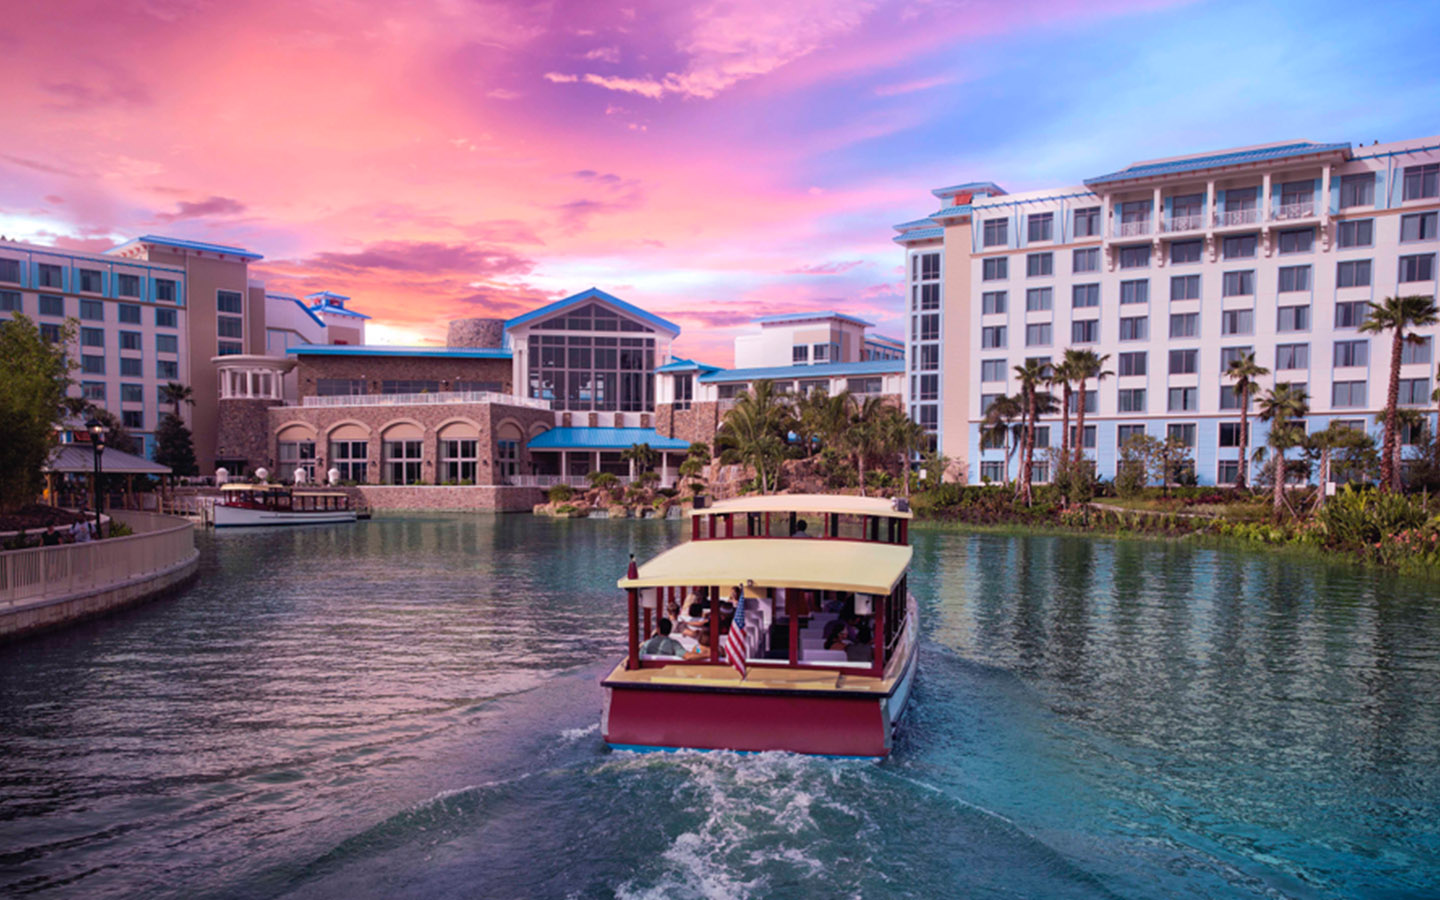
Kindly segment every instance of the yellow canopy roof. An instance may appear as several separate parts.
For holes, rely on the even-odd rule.
[[[771,512],[830,513],[878,516],[909,519],[913,517],[907,506],[904,511],[897,510],[896,502],[905,503],[900,499],[874,498],[849,495],[808,494],[777,494],[751,496],[719,501],[708,507],[692,511],[691,515],[705,515],[713,513],[756,513]]]
[[[640,566],[637,579],[621,578],[617,583],[620,588],[698,585],[740,585],[752,579],[757,587],[794,588],[816,590],[838,590],[887,595],[907,569],[913,550],[907,545],[838,540],[783,538],[779,539],[741,539],[692,541],[679,545]]]

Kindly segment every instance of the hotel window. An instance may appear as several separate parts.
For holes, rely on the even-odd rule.
[[[1171,230],[1185,230],[1202,228],[1203,222],[1203,216],[1204,194],[1179,195],[1171,198]]]
[[[1007,292],[1003,291],[982,292],[982,314],[986,315],[995,314],[1005,314],[1007,304]]]
[[[994,402],[1003,395],[994,393],[981,393],[979,407],[982,415],[986,415]]]
[[[122,357],[120,360],[120,375],[124,377],[143,377],[143,363],[142,359],[134,357]]]
[[[1238,410],[1240,407],[1238,395],[1233,384],[1226,383],[1222,383],[1220,387],[1219,406],[1220,410]]]
[[[982,450],[1005,449],[1009,430],[1005,428],[996,429],[982,428],[980,439],[980,446]],[[981,395],[983,400],[985,395]]]
[[[104,321],[104,305],[101,301],[80,299],[79,303],[80,319],[90,321]]]
[[[1133,245],[1119,248],[1119,263],[1121,269],[1144,268],[1150,266],[1151,250],[1150,245]]]
[[[1122,376],[1143,376],[1147,374],[1147,353],[1143,351],[1121,353],[1117,356],[1117,375]]]
[[[141,309],[138,305],[130,304],[119,304],[117,308],[118,310],[118,319],[121,323],[137,325],[141,323]]]
[[[920,340],[939,340],[939,314],[928,314],[920,316]],[[825,359],[817,355],[815,360],[817,364],[825,362]],[[815,345],[817,353],[827,345]]]
[[[1084,392],[1084,409],[1087,414],[1091,414],[1098,413],[1098,389],[1089,389]],[[1072,414],[1078,409],[1079,403],[1079,392],[1077,391],[1071,395],[1069,407]]]
[[[1133,438],[1145,435],[1145,425],[1135,424],[1125,425],[1123,424],[1116,427],[1117,446],[1122,447]]]
[[[143,410],[123,410],[121,414],[123,428],[141,430],[145,427],[144,422],[144,414]]]
[[[405,485],[420,483],[421,479],[423,441],[419,440],[382,441],[383,461],[383,470],[386,484]]]
[[[106,398],[106,386],[104,382],[82,382],[81,386],[82,392],[82,399],[89,401],[93,401],[104,402]]]
[[[156,352],[160,353],[175,354],[178,352],[178,340],[176,335],[156,334],[155,339]]]
[[[217,355],[223,356],[226,355],[238,355],[243,353],[243,347],[240,342],[220,340],[217,344]]]
[[[103,329],[86,327],[81,329],[81,345],[87,347],[98,347],[103,348],[105,344]]]
[[[1026,290],[1026,311],[1048,311],[1053,309],[1053,288],[1047,287],[1043,288],[1034,288]]]
[[[1100,284],[1081,284],[1072,286],[1072,308],[1091,308],[1099,306],[1100,290]]]
[[[688,373],[673,375],[674,402],[675,408],[681,410],[687,410],[692,408],[693,400],[694,376]]]
[[[1220,334],[1256,334],[1256,312],[1252,310],[1222,310],[1220,316]]]
[[[1074,215],[1074,237],[1085,237],[1100,236],[1100,207],[1089,207],[1075,210]]]
[[[1420,199],[1440,197],[1440,164],[1427,164],[1429,165],[1411,166],[1404,168],[1402,201]]]
[[[121,401],[124,403],[144,403],[144,386],[140,384],[135,384],[127,383],[121,385]]]
[[[1146,409],[1146,391],[1142,388],[1132,388],[1130,389],[1118,389],[1117,394],[1117,411],[1124,413],[1144,413]]]
[[[1257,207],[1257,187],[1231,189],[1225,191],[1224,203],[1227,216],[1227,224],[1238,224],[1246,222],[1254,222],[1257,218],[1253,214]]]
[[[1185,411],[1194,411],[1198,409],[1198,388],[1192,387],[1170,387],[1168,393],[1168,411],[1172,412]]]
[[[1351,340],[1334,342],[1334,367],[1352,367],[1368,365],[1369,340]]]
[[[45,316],[64,317],[64,300],[62,297],[50,295],[39,295],[39,311],[40,315]]]
[[[1148,318],[1143,317],[1127,317],[1119,319],[1119,341],[1135,341],[1148,339]]]
[[[1198,349],[1178,349],[1169,351],[1169,375],[1196,374],[1198,366]]]
[[[368,440],[339,440],[330,442],[329,456],[331,467],[337,469],[341,480],[363,483],[367,482],[367,470]]]
[[[1004,218],[986,219],[983,224],[983,247],[1004,246],[1008,244],[1008,219]]]
[[[1224,259],[1255,258],[1257,251],[1258,239],[1257,235],[1251,234],[1226,237],[1223,240],[1222,251]]]
[[[1413,343],[1408,339],[1402,344],[1401,365],[1416,364],[1424,364],[1429,365],[1432,361],[1432,352],[1433,342],[1431,336],[1421,337],[1411,335]]]
[[[918,296],[918,309],[923,310],[937,310],[940,306],[940,284],[925,284],[916,287],[916,292]]]
[[[982,260],[982,280],[988,281],[997,280],[1004,280],[1008,278],[1008,257],[995,257]]]
[[[1337,381],[1332,384],[1332,400],[1331,404],[1333,408],[1353,408],[1365,406],[1367,397],[1367,383],[1363,381]]]
[[[1414,446],[1424,443],[1427,438],[1427,425],[1423,422],[1406,423],[1402,422],[1400,425],[1398,438],[1400,443],[1405,446]]]
[[[1003,359],[981,360],[981,382],[1002,382],[1006,380],[1006,368],[1007,360]]]
[[[1072,252],[1072,272],[1076,273],[1093,272],[1099,271],[1099,248],[1087,248],[1085,249],[1077,249]]]
[[[43,340],[49,343],[59,343],[62,337],[61,326],[49,323],[41,323],[39,326],[40,333]]]
[[[1097,435],[1097,428],[1093,425],[1085,425],[1083,436],[1080,442],[1083,447],[1087,449],[1093,449],[1096,447]],[[1076,440],[1076,425],[1070,426],[1070,436],[1073,447]]]
[[[1339,222],[1337,237],[1337,244],[1339,248],[1367,247],[1373,246],[1373,219]]]
[[[836,360],[839,355],[839,343],[817,343],[812,346],[812,362],[816,364],[826,363]],[[922,334],[930,335],[927,339],[938,339],[938,315],[921,316]]]
[[[441,440],[441,463],[442,477],[444,481],[454,483],[475,483],[478,457],[478,441],[474,439]]]
[[[176,310],[170,309],[157,309],[155,311],[155,326],[161,328],[176,328],[178,316]]]
[[[939,369],[939,360],[940,356],[939,345],[921,345],[918,361],[920,371],[935,371]],[[1003,346],[1004,336],[1002,326],[1001,331],[1001,346]]]
[[[1376,179],[1375,173],[1365,173],[1341,176],[1339,205],[1341,209],[1345,209],[1358,206],[1374,206],[1374,200]]]
[[[1221,460],[1217,462],[1217,468],[1216,481],[1217,485],[1232,485],[1237,481],[1239,472],[1239,462],[1234,460]]]
[[[1049,252],[1028,254],[1026,260],[1027,277],[1041,277],[1053,275],[1053,253]]]
[[[1283,231],[1279,233],[1278,246],[1281,255],[1313,252],[1314,230],[1310,229]]]
[[[918,421],[921,427],[934,432],[938,427],[938,407],[933,404],[926,404],[918,407]]]
[[[1281,183],[1280,191],[1280,218],[1294,218],[1313,214],[1315,186],[1312,180]]]
[[[1239,446],[1242,433],[1241,422],[1221,422],[1219,425],[1218,446],[1224,448],[1233,448]]]
[[[792,365],[806,365],[809,361],[809,345],[794,345],[792,348]]]
[[[1435,281],[1435,254],[1400,256],[1398,280],[1402,282]]]
[[[1053,213],[1043,213],[1029,214],[1027,221],[1028,232],[1027,237],[1028,242],[1048,241],[1053,239]]]
[[[1192,423],[1175,423],[1167,425],[1167,438],[1183,446],[1193,448],[1196,444],[1196,425]]]
[[[316,446],[314,441],[279,441],[277,448],[279,466],[277,476],[281,482],[293,482],[296,470],[303,470],[306,474],[306,481],[314,483],[316,466]]]
[[[1226,297],[1254,295],[1254,270],[1242,270],[1244,271],[1227,272],[1223,274],[1222,289],[1222,296]]]
[[[1309,291],[1311,287],[1311,267],[1307,265],[1281,267],[1278,271],[1278,291],[1282,293],[1288,292]]]
[[[1191,240],[1189,241],[1175,241],[1170,244],[1170,263],[1177,264],[1199,262],[1202,256],[1203,244],[1202,240]]]
[[[40,287],[62,288],[62,271],[59,265],[40,263],[36,265],[36,284]]]
[[[1277,309],[1277,332],[1297,332],[1308,331],[1310,326],[1310,306],[1282,306]]]
[[[981,479],[982,483],[999,483],[1006,481],[1005,465],[1005,461],[987,461],[981,461]]]
[[[84,354],[82,357],[82,372],[86,374],[105,375],[105,359],[103,355],[96,355]]]
[[[1200,299],[1200,275],[1186,275],[1184,276],[1172,276],[1170,284],[1170,301],[1196,300]]]
[[[1099,339],[1099,320],[1077,320],[1072,322],[1072,343],[1097,343]]]
[[[362,395],[367,392],[365,379],[319,378],[316,382],[316,395],[321,396],[345,396]]]
[[[119,332],[120,346],[120,350],[137,351],[142,351],[141,332],[124,331]]]
[[[1148,280],[1133,280],[1120,282],[1120,304],[1139,304],[1148,303]]]
[[[1220,370],[1223,372],[1227,371],[1232,363],[1241,360],[1253,354],[1254,348],[1250,346],[1231,347],[1221,348],[1220,361]]]
[[[0,312],[22,312],[22,296],[19,292],[13,291],[0,291]]]
[[[175,380],[179,378],[178,369],[178,362],[171,360],[156,360],[156,378],[163,380]],[[138,364],[138,359],[132,360],[122,359],[122,375],[123,373],[124,363],[133,361]]]
[[[1120,236],[1149,233],[1150,229],[1151,202],[1147,200],[1125,202],[1120,204]]]
[[[1432,211],[1427,213],[1404,215],[1401,219],[1401,242],[1435,240],[1437,232],[1437,213]]]
[[[1341,288],[1367,286],[1371,285],[1371,260],[1351,260],[1337,263],[1337,287]]]
[[[1049,346],[1052,342],[1052,323],[1033,323],[1026,326],[1026,346]]]
[[[102,271],[89,269],[78,269],[79,279],[79,290],[83,292],[96,293],[102,293]]]
[[[1049,378],[1053,372],[1051,358],[1047,356],[1027,356],[1024,364],[1029,365],[1033,364],[1039,368],[1045,378]]]
[[[935,280],[939,278],[940,272],[940,253],[932,253],[917,254],[916,263],[920,280]]]
[[[19,260],[0,258],[0,281],[12,283],[19,283],[21,279],[20,276],[20,265]]]
[[[155,299],[159,302],[176,302],[176,290],[177,282],[173,280],[159,279],[153,281],[155,292]]]
[[[845,390],[857,395],[865,395],[880,394],[883,389],[883,379],[876,377],[866,377],[862,378],[847,378]],[[923,384],[927,379],[931,385],[938,385],[938,376],[928,375],[921,378]],[[935,396],[925,397],[920,399],[935,399]]]
[[[1199,324],[1199,313],[1180,313],[1170,315],[1170,324],[1169,337],[1174,338],[1192,338],[1198,336]]]
[[[217,312],[226,314],[243,315],[243,296],[238,292],[221,290],[217,292]]]
[[[388,379],[381,381],[381,394],[388,395],[401,395],[438,393],[441,389],[439,380],[415,379]]]
[[[497,441],[497,457],[496,462],[497,474],[506,479],[519,475],[519,441],[512,439],[502,439]]]
[[[138,276],[133,274],[122,274],[115,275],[116,283],[116,295],[124,297],[132,297],[136,298],[140,297],[140,280]]]
[[[1414,406],[1429,406],[1431,390],[1429,377],[1423,378],[1400,379],[1398,401],[1399,405]]]
[[[982,349],[991,349],[1004,348],[1006,345],[1006,326],[990,326],[982,328]],[[921,348],[923,352],[925,348]]]
[[[1046,425],[1037,425],[1034,430],[1034,435],[1035,445],[1037,449],[1043,448],[1051,446],[1050,439],[1050,426]]]

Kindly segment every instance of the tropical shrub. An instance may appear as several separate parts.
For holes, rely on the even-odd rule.
[[[1327,500],[1319,515],[1328,543],[1335,547],[1372,548],[1379,546],[1392,536],[1424,526],[1429,518],[1423,503],[1417,498],[1399,494],[1355,489],[1347,484],[1337,495]]]
[[[563,503],[573,498],[574,492],[570,486],[563,484],[558,484],[551,487],[547,492],[547,500],[552,503]]]

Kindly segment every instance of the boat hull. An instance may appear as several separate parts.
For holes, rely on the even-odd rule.
[[[234,527],[279,526],[346,523],[356,521],[357,516],[355,510],[337,510],[308,512],[256,509],[216,504],[213,510],[215,527]]]

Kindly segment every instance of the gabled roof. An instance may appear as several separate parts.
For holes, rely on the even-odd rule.
[[[700,363],[691,359],[677,358],[655,369],[656,374],[687,372],[698,371],[703,373],[708,372],[718,371],[721,367]]]
[[[680,334],[680,327],[669,321],[650,313],[597,288],[593,287],[587,290],[554,302],[509,320],[504,324],[507,330],[529,322],[555,314],[582,303],[598,300],[609,304],[631,316],[642,320],[656,327],[676,335]]]
[[[1348,156],[1351,146],[1348,142],[1323,144],[1305,141],[1277,144],[1183,158],[1136,163],[1120,171],[1084,180],[1086,185],[1092,185],[1262,162],[1323,153],[1336,153]]]
[[[866,327],[874,327],[872,323],[850,315],[832,311],[817,311],[813,312],[801,312],[760,317],[752,321],[763,325],[819,319],[839,319]]]
[[[679,439],[663,437],[654,428],[570,427],[560,427],[551,429],[531,438],[527,445],[530,450],[625,450],[636,444],[647,444],[654,450],[688,450],[690,443]]]
[[[249,260],[258,260],[264,257],[260,254],[237,247],[152,235],[145,235],[126,242],[106,252],[113,253],[132,244],[138,243],[153,244],[159,246],[227,254]]]
[[[319,326],[324,327],[325,323],[308,307],[300,300],[292,295],[268,292],[265,295],[267,299],[274,299],[288,301],[294,304]]]
[[[355,345],[335,344],[309,344],[292,346],[286,349],[287,354],[313,356],[421,357],[470,358],[489,359],[512,359],[512,350],[505,348],[455,348],[435,346]]]
[[[904,360],[894,359],[792,366],[723,370],[699,376],[699,381],[703,383],[723,383],[769,379],[787,380],[830,377],[850,375],[884,374],[904,372]]]
[[[938,227],[916,229],[904,232],[893,237],[892,241],[899,242],[907,242],[934,239],[938,239],[943,237],[944,228]]]
[[[932,190],[932,195],[939,198],[966,191],[986,190],[992,194],[1005,194],[1004,190],[992,182],[970,182],[961,184],[938,188]]]
[[[60,473],[92,473],[95,465],[93,447],[87,442],[61,443],[54,451],[42,471]],[[104,473],[123,474],[171,474],[171,468],[148,459],[107,447],[102,453],[102,465]]]

